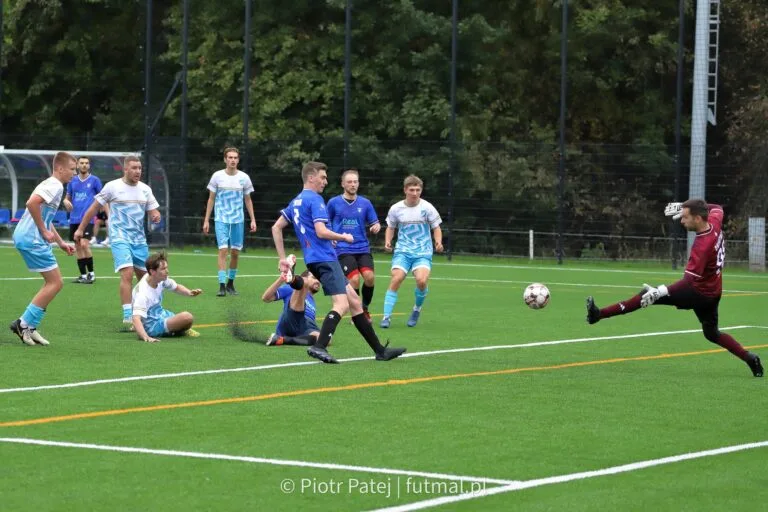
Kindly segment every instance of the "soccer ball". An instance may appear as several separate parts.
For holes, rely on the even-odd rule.
[[[536,309],[540,309],[545,307],[549,303],[550,297],[549,289],[543,284],[539,283],[531,283],[525,290],[523,295],[524,301],[529,308]]]

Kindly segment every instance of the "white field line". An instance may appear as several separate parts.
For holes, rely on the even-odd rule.
[[[477,279],[469,278],[455,278],[430,276],[430,281],[440,281],[466,283],[483,283],[497,285],[515,284],[524,285],[530,284],[530,280]],[[549,281],[545,284],[549,286],[565,286],[595,289],[608,288],[640,290],[642,286],[636,285],[622,285],[583,283],[553,282]],[[723,289],[723,293],[741,293],[757,295],[767,295],[768,291]],[[0,277],[0,282],[5,281],[35,281],[43,279],[39,276],[35,277]],[[209,279],[216,276],[212,274],[210,275],[173,275],[173,279]],[[237,278],[275,278],[275,274],[238,274]],[[120,279],[120,276],[99,276],[97,280],[115,280]],[[382,280],[390,280],[389,275],[377,275],[377,279]]]
[[[682,275],[682,271],[656,271],[621,269],[584,268],[564,266],[518,265],[509,265],[478,263],[477,264],[467,263],[445,262],[439,260],[432,263],[434,267],[484,268],[491,269],[536,270],[546,270],[568,272],[609,273],[655,275],[673,275],[678,276]],[[170,252],[166,254],[173,256],[202,257],[217,258],[217,253]],[[239,259],[276,260],[277,256],[250,255],[241,253]],[[743,274],[737,278],[755,279],[768,281],[768,276]],[[391,263],[391,259],[375,259],[376,264],[386,266]],[[0,245],[0,249],[16,249],[12,247]],[[304,261],[300,256],[298,261]]]
[[[685,461],[754,449],[768,447],[768,441],[762,441],[696,452],[626,464],[598,470],[582,472],[524,481],[516,481],[504,486],[451,496],[445,496],[403,505],[378,509],[373,512],[410,512],[483,497],[553,484],[557,484],[598,477],[630,472],[653,467]]]
[[[280,363],[248,367],[205,370],[104,379],[58,384],[13,388],[0,388],[0,393],[11,393],[71,388],[127,382],[176,378],[218,374],[257,371],[321,364],[319,361],[299,361],[301,362]],[[484,346],[406,353],[400,357],[404,358],[431,356],[457,353],[534,347],[611,340],[639,338],[680,334],[699,333],[699,329],[683,330],[584,338],[579,338],[516,344]],[[742,325],[719,328],[723,330],[732,330],[753,328],[762,329],[768,329],[768,327]],[[372,360],[372,356],[343,358],[338,362],[355,362]]]
[[[295,467],[325,469],[376,474],[408,476],[442,480],[472,482],[496,485],[510,485],[517,482],[509,480],[449,474],[363,466],[278,459],[210,453],[155,449],[83,443],[63,442],[24,438],[0,438],[0,442],[31,445],[86,449],[111,452],[132,453],[214,460],[220,460]]]

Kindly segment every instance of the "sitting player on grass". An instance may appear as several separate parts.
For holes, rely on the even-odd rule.
[[[133,299],[132,304],[133,310],[132,323],[138,338],[146,342],[158,342],[158,337],[178,335],[198,337],[199,333],[191,328],[194,320],[193,315],[186,311],[176,314],[162,308],[163,292],[169,290],[182,295],[193,297],[202,294],[202,289],[189,289],[169,278],[167,259],[165,253],[161,252],[149,257],[146,261],[147,273],[133,289],[132,295]]]
[[[270,335],[266,342],[267,346],[289,345],[300,346],[312,346],[317,340],[319,329],[316,323],[316,307],[313,295],[320,290],[320,282],[307,270],[295,277],[292,270],[284,272],[263,293],[262,300],[267,303],[283,300],[283,310],[277,323],[276,331]],[[287,258],[291,266],[295,265],[296,257],[291,254]]]

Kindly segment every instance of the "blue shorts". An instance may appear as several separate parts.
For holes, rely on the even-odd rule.
[[[174,313],[163,308],[160,314],[151,318],[142,319],[142,322],[148,335],[152,337],[158,337],[170,334],[167,325],[167,319],[173,317]]]
[[[16,248],[20,253],[29,271],[34,272],[46,272],[58,268],[58,263],[49,244],[32,244],[28,245],[23,243],[16,243]]]
[[[425,268],[431,271],[432,261],[432,257],[418,256],[413,256],[403,253],[396,253],[393,255],[391,267],[393,269],[402,269],[406,274],[418,268]]]
[[[113,257],[115,272],[119,272],[121,269],[133,266],[135,268],[143,271],[146,270],[145,263],[149,255],[148,247],[146,243],[142,244],[133,244],[122,241],[111,242],[111,249]]]
[[[244,240],[244,223],[226,223],[217,221],[215,224],[215,230],[218,248],[223,249],[229,248],[237,250],[241,250],[243,248]]]
[[[278,321],[276,332],[279,336],[298,336],[307,335],[313,332],[320,332],[315,322],[307,318],[304,311],[299,312],[288,308]]]
[[[330,261],[326,262],[307,263],[307,268],[320,282],[323,288],[324,294],[328,296],[335,295],[346,294],[346,288],[348,281],[338,261]]]

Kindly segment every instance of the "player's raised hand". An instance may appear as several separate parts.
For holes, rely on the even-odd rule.
[[[678,220],[682,215],[682,202],[671,202],[666,205],[664,212],[666,217],[671,217],[675,220]]]
[[[208,220],[205,220],[202,227],[202,232],[207,235],[208,233],[209,235],[209,228],[210,228]]]

